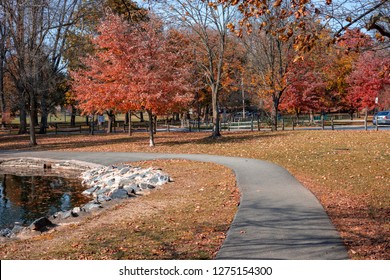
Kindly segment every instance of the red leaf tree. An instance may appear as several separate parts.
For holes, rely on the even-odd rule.
[[[287,74],[288,86],[286,90],[285,95],[280,105],[281,110],[284,110],[295,114],[298,118],[301,113],[313,112],[325,110],[323,97],[326,86],[325,78],[322,72],[323,70],[317,63],[318,57],[310,58],[309,57],[304,60],[300,60],[295,62],[291,65]]]
[[[354,63],[352,71],[346,80],[349,84],[347,99],[353,106],[359,109],[373,110],[376,106],[381,109],[388,108],[390,105],[389,95],[390,91],[390,57],[388,51],[376,52],[370,51],[361,54],[357,61]],[[378,104],[375,103],[376,98],[378,98]]]
[[[75,97],[79,102],[79,106],[85,114],[98,113],[109,110],[120,112],[126,112],[130,110],[146,110],[149,116],[150,136],[150,146],[154,146],[153,121],[155,115],[170,112],[178,109],[190,100],[189,68],[179,42],[176,42],[177,36],[170,36],[170,32],[165,30],[160,20],[152,15],[149,21],[136,24],[130,24],[115,15],[109,15],[98,29],[99,35],[93,41],[95,48],[95,53],[83,61],[85,67],[71,73],[73,80],[73,90]]]

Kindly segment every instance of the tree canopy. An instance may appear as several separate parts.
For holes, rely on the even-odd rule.
[[[145,23],[131,24],[120,17],[112,14],[103,21],[98,29],[99,35],[92,40],[95,47],[94,53],[83,60],[84,67],[70,73],[73,79],[73,91],[81,109],[87,114],[101,113],[107,110],[123,112],[142,109],[147,111],[151,120],[154,114],[162,114],[176,110],[188,103],[190,90],[189,77],[189,69],[186,62],[182,60],[182,55],[179,42],[163,29],[163,24],[160,19],[154,17]],[[151,134],[151,145],[154,145],[153,139]]]

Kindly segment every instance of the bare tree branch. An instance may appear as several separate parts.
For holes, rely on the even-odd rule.
[[[372,17],[366,26],[367,30],[371,30],[375,29],[376,30],[383,36],[390,38],[390,30],[386,30],[385,27],[382,26],[378,23],[383,22],[385,22],[389,24],[390,24],[390,17],[388,16],[384,16],[380,13]]]
[[[365,17],[370,14],[374,11],[378,10],[380,7],[387,3],[387,1],[381,1],[381,2],[376,5],[375,5],[363,13],[359,16],[352,20],[347,24],[337,31],[335,34],[336,37],[340,36],[342,32],[346,30],[353,25],[364,18]]]

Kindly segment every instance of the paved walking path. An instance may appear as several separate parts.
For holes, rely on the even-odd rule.
[[[274,164],[259,160],[240,158],[206,155],[131,153],[122,153],[104,152],[100,153],[80,152],[28,152],[0,151],[0,157],[32,157],[71,160],[71,159],[108,165],[123,162],[145,160],[175,158],[217,163],[229,167],[235,172],[237,183],[242,195],[240,205],[223,245],[217,255],[217,259],[291,259],[296,260],[313,259],[347,259],[348,255],[343,243],[334,227],[331,223],[323,208],[311,192],[305,188],[289,173],[284,169]]]

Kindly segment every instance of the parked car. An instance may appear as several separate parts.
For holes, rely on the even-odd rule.
[[[251,118],[253,115],[253,117],[257,117],[258,115],[258,113],[254,112],[246,111],[245,114],[245,118]],[[241,111],[233,113],[234,118],[241,118],[243,117],[243,113],[244,112]]]
[[[251,117],[250,113],[246,111],[245,114],[244,118],[243,116],[243,112],[241,111],[237,112],[232,113],[232,120],[235,121],[240,121],[244,119],[247,119]]]
[[[378,121],[378,125],[390,125],[390,111],[381,111],[377,113],[376,113],[373,118],[373,124],[376,125],[376,121]]]

